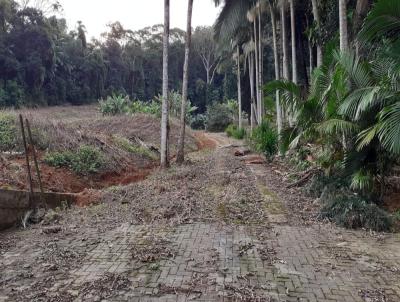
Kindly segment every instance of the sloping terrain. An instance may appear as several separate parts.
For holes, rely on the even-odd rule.
[[[0,188],[19,189],[27,189],[25,158],[22,152],[22,144],[20,130],[16,115],[21,114],[30,121],[34,140],[38,150],[39,160],[45,191],[62,192],[79,192],[89,188],[97,189],[120,184],[128,184],[146,177],[158,163],[158,158],[160,122],[157,117],[145,114],[106,116],[102,116],[95,106],[81,106],[79,107],[56,107],[33,110],[9,111],[4,114],[14,117],[13,133],[14,141],[7,152],[0,153]],[[89,146],[89,151],[94,150],[99,154],[99,163],[95,173],[85,170],[86,166],[73,169],[54,156],[52,158],[56,163],[55,167],[48,164],[48,155],[62,155],[71,152],[76,152],[83,146]],[[171,154],[173,157],[178,139],[178,123],[171,121]],[[187,151],[197,150],[196,142],[192,134],[189,130],[186,138],[187,146]]]

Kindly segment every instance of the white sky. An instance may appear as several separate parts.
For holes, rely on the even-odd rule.
[[[88,37],[99,37],[101,33],[106,31],[106,24],[116,21],[120,21],[124,28],[128,29],[137,30],[147,26],[163,23],[163,0],[64,0],[60,0],[64,10],[63,16],[67,19],[69,29],[75,29],[77,20],[81,20],[85,25],[88,32]],[[200,25],[212,25],[218,15],[219,9],[215,7],[212,0],[194,0],[193,17],[193,27]],[[171,27],[178,27],[186,30],[187,0],[170,0],[171,8]]]

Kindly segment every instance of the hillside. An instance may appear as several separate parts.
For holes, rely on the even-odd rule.
[[[8,111],[0,113],[1,123],[2,146],[3,152],[0,156],[0,188],[19,189],[27,189],[25,159],[22,149],[22,144],[19,124],[17,122],[17,115],[21,114],[30,121],[34,142],[38,149],[39,162],[46,191],[61,192],[80,192],[87,188],[101,188],[121,184],[127,184],[144,178],[154,168],[158,165],[158,157],[160,125],[159,118],[151,115],[143,114],[108,116],[101,115],[95,106],[80,106],[78,107],[55,107],[32,110]],[[178,139],[178,127],[176,122],[172,120],[171,125],[171,156],[174,156],[174,148]],[[192,151],[196,149],[196,143],[193,134],[189,131],[187,137],[187,151]],[[69,157],[74,158],[79,157],[78,163],[66,161]]]

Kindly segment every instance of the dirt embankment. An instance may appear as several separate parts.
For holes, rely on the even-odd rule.
[[[44,190],[54,192],[63,192],[87,194],[91,189],[97,190],[112,186],[129,184],[145,179],[158,165],[158,157],[160,125],[159,119],[153,116],[144,114],[112,116],[102,116],[95,106],[82,106],[80,107],[54,107],[35,110],[24,110],[9,113],[16,115],[20,113],[30,120],[35,143],[38,149],[39,162]],[[76,151],[81,146],[91,146],[101,152],[103,159],[103,164],[97,173],[91,173],[84,175],[73,172],[69,167],[54,167],[47,164],[44,160],[47,154],[54,152]],[[27,190],[28,186],[25,160],[20,139],[20,133],[16,130],[16,147],[10,152],[0,153],[0,188]],[[172,119],[170,136],[171,148],[171,154],[174,155],[178,139],[179,129],[177,122]],[[186,138],[186,152],[197,150],[196,139],[190,130]],[[38,188],[37,180],[34,174],[34,187]]]

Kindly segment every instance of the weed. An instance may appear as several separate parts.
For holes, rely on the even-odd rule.
[[[53,152],[46,155],[44,160],[48,164],[52,166],[59,167],[67,167],[72,169],[75,173],[83,175],[92,174],[97,172],[102,166],[104,161],[102,153],[98,149],[91,146],[82,146],[75,152],[68,151],[60,152]]]
[[[320,217],[323,218],[327,218],[332,221],[341,226],[354,229],[359,228],[363,228],[378,231],[389,231],[392,225],[392,221],[388,213],[381,209],[375,204],[364,199],[357,195],[344,194],[340,194],[330,199],[321,210]]]
[[[9,114],[4,113],[0,113],[0,151],[9,151],[15,149],[17,141],[16,134],[16,122],[14,116]]]
[[[118,136],[114,136],[113,139],[116,145],[128,153],[141,155],[155,160],[158,158],[155,154],[148,149],[142,146],[139,146],[134,144],[128,139]]]
[[[244,139],[246,135],[246,131],[244,128],[240,128],[240,129],[235,125],[232,124],[228,126],[225,131],[228,137],[232,137],[236,139]]]

